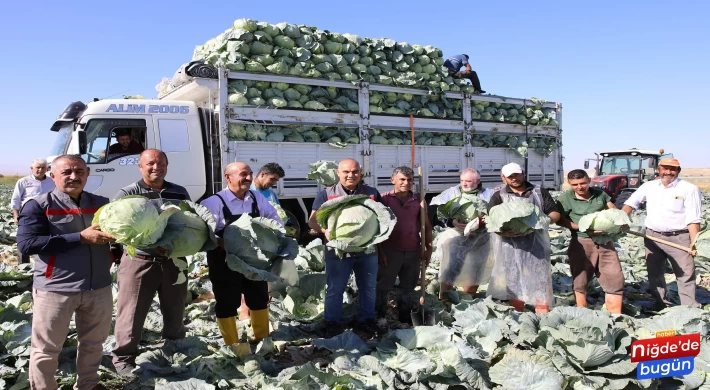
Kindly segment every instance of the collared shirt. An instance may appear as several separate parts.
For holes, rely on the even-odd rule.
[[[279,200],[275,192],[272,188],[269,188],[261,190],[257,188],[253,183],[250,187],[250,190],[258,192],[265,196],[268,201],[278,204],[280,204]]]
[[[459,71],[461,67],[466,65],[469,63],[467,58],[463,55],[454,55],[445,60],[444,65],[450,72],[454,73]]]
[[[278,222],[283,226],[284,224],[276,210],[261,193],[254,191],[247,192],[243,200],[236,197],[232,191],[227,188],[217,193],[223,198],[228,208],[233,215],[237,215],[245,213],[250,214],[255,200],[261,217],[272,219]],[[217,222],[216,231],[222,230],[225,226],[225,220],[223,210],[223,205],[218,196],[211,196],[200,203],[211,211],[214,217]]]
[[[390,208],[397,218],[397,222],[389,238],[382,244],[386,247],[399,251],[412,251],[420,248],[420,221],[419,217],[420,213],[420,199],[419,194],[415,194],[410,191],[408,199],[404,201],[397,197],[394,190],[381,194],[382,204]]]
[[[666,187],[661,180],[649,181],[640,186],[624,204],[637,209],[645,199],[647,212],[645,223],[648,229],[661,232],[668,232],[687,229],[688,224],[702,223],[702,195],[698,187],[678,178]]]
[[[489,210],[493,207],[502,203],[503,203],[500,192],[504,191],[515,196],[529,198],[533,193],[534,185],[526,181],[525,184],[525,189],[522,194],[517,194],[507,185],[502,189],[494,193],[489,202]],[[548,215],[553,212],[557,212],[557,205],[547,189],[540,188],[542,199],[542,203],[543,212]]]
[[[609,202],[611,202],[611,197],[603,191],[595,188],[589,188],[591,193],[589,199],[584,199],[578,198],[573,190],[566,191],[558,197],[557,204],[559,212],[568,219],[577,224],[583,216],[606,209]],[[585,231],[579,231],[572,234],[581,237],[590,237]]]
[[[51,192],[55,187],[55,183],[49,176],[45,176],[45,179],[39,180],[33,175],[29,175],[18,180],[14,188],[13,194],[11,198],[11,210],[20,210],[22,206],[29,200],[41,194]]]

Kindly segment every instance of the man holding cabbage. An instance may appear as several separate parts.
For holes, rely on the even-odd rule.
[[[77,379],[75,389],[102,389],[98,372],[103,353],[102,346],[109,334],[113,307],[110,269],[112,261],[108,245],[115,240],[114,236],[98,230],[98,225],[92,224],[92,219],[97,209],[109,202],[107,198],[83,191],[89,172],[85,161],[78,155],[58,156],[53,162],[50,175],[56,187],[53,191],[39,195],[25,203],[20,210],[17,237],[18,248],[24,255],[38,255],[35,262],[32,293],[33,307],[31,344],[29,356],[29,384],[32,389],[58,389],[55,375],[59,364],[58,358],[67,337],[73,316],[77,333],[78,351],[76,365]]]
[[[556,222],[560,217],[556,203],[548,191],[526,181],[523,169],[516,163],[510,163],[502,167],[501,172],[505,179],[506,186],[494,194],[489,203],[489,214],[485,221],[489,232],[498,233],[491,236],[491,245],[495,260],[488,288],[487,295],[500,300],[508,300],[517,311],[522,312],[526,303],[535,306],[536,313],[548,313],[553,302],[550,257],[550,241],[548,232],[549,222]]]
[[[179,339],[185,337],[184,314],[187,292],[187,283],[175,284],[181,272],[170,257],[166,257],[164,248],[137,248],[133,257],[127,251],[123,253],[118,270],[118,290],[116,324],[114,333],[116,342],[112,352],[114,365],[119,375],[130,375],[135,366],[135,359],[138,354],[138,347],[145,321],[156,293],[158,294],[163,322],[162,337],[166,339]],[[156,149],[147,149],[140,154],[138,167],[141,175],[140,180],[120,190],[113,200],[129,195],[138,195],[148,198],[159,207],[169,202],[175,206],[184,200],[191,200],[186,188],[165,180],[168,170],[168,157],[163,151]]]
[[[376,292],[376,313],[378,317],[385,317],[390,293],[398,276],[400,293],[398,299],[399,322],[411,323],[412,295],[416,286],[420,271],[420,262],[425,261],[428,265],[432,252],[432,228],[428,217],[425,218],[425,237],[421,237],[420,208],[420,197],[412,191],[414,179],[414,173],[411,168],[404,166],[394,169],[391,179],[394,186],[393,190],[382,194],[382,203],[391,209],[397,218],[397,222],[390,237],[381,245],[382,249],[380,253]],[[421,253],[421,239],[425,240],[426,253]]]
[[[570,230],[572,235],[568,250],[569,263],[573,281],[573,286],[577,307],[587,307],[586,291],[589,282],[595,274],[605,294],[605,302],[607,310],[613,314],[621,314],[624,288],[624,277],[616,250],[611,236],[605,237],[605,230],[621,231],[621,226],[627,224],[628,220],[626,215],[616,208],[609,195],[602,190],[589,187],[590,179],[585,170],[577,169],[569,172],[567,178],[572,189],[565,192],[559,196],[557,202],[559,211],[562,215],[558,224]],[[594,219],[594,230],[582,230],[589,218]],[[606,212],[599,214],[604,210],[614,210],[621,215]],[[613,219],[620,217],[623,221],[616,225]],[[605,218],[609,213],[613,218]]]
[[[387,238],[394,224],[387,216],[390,212],[381,204],[382,200],[378,190],[363,183],[360,165],[355,159],[344,159],[339,163],[337,173],[339,179],[338,183],[320,192],[315,198],[309,220],[309,226],[316,231],[323,234],[328,242],[325,252],[327,287],[325,302],[324,336],[330,338],[342,333],[341,317],[343,306],[343,297],[350,275],[354,270],[358,291],[359,310],[357,328],[368,334],[373,335],[379,332],[375,319],[375,301],[378,266],[378,254],[373,252],[377,244]],[[337,232],[330,231],[337,228]]]
[[[283,227],[283,222],[279,217],[276,210],[260,192],[249,190],[253,180],[253,172],[247,164],[240,162],[232,162],[225,167],[224,177],[227,184],[227,188],[204,200],[201,204],[211,212],[216,222],[216,233],[220,240],[220,247],[206,252],[209,269],[209,276],[216,302],[215,313],[220,331],[226,345],[231,347],[240,355],[243,351],[238,332],[236,316],[241,305],[242,295],[250,310],[251,325],[255,341],[259,341],[269,336],[268,281],[250,279],[242,273],[235,271],[228,265],[226,248],[230,248],[230,238],[224,235],[226,229],[246,214],[252,218],[264,217]],[[253,248],[243,248],[248,251]]]
[[[475,295],[479,285],[487,283],[493,261],[490,255],[489,244],[489,236],[483,227],[483,217],[487,212],[487,202],[493,194],[494,190],[482,188],[479,171],[472,168],[465,168],[460,175],[460,184],[446,190],[432,199],[431,205],[437,205],[437,216],[445,225],[455,227],[443,232],[437,239],[437,249],[440,254],[440,269],[439,280],[441,284],[440,293],[440,299],[455,286],[462,286],[465,293]]]

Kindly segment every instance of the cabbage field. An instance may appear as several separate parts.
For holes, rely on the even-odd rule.
[[[300,281],[270,302],[272,335],[252,348],[253,354],[241,359],[223,345],[215,319],[211,286],[206,274],[204,257],[199,254],[190,261],[188,284],[191,296],[185,317],[188,334],[182,341],[160,341],[161,318],[156,300],[145,324],[136,380],[128,384],[114,374],[109,353],[113,345],[113,335],[105,342],[105,355],[100,370],[104,386],[109,388],[210,389],[242,388],[247,389],[637,389],[710,389],[710,343],[707,338],[710,328],[709,295],[710,276],[706,257],[698,260],[698,299],[706,309],[670,308],[658,313],[651,312],[652,303],[647,288],[642,239],[631,235],[620,238],[617,245],[626,280],[623,315],[615,318],[603,309],[603,293],[596,281],[589,286],[590,309],[575,308],[565,250],[569,239],[568,231],[552,225],[551,231],[553,250],[553,281],[556,305],[550,314],[515,313],[510,306],[486,299],[448,291],[443,302],[438,301],[438,260],[435,254],[428,270],[427,304],[437,310],[438,325],[412,328],[397,321],[396,310],[391,310],[387,320],[390,331],[381,338],[370,339],[351,330],[329,340],[316,336],[322,317],[325,283],[322,243],[317,240],[299,250],[295,263],[299,270]],[[10,187],[0,185],[0,382],[0,388],[28,389],[27,376],[32,313],[30,265],[16,266],[14,238],[15,230],[8,207]],[[703,335],[700,355],[696,359],[694,373],[682,378],[636,381],[635,364],[628,362],[629,346],[634,339],[651,337],[658,331],[670,329]],[[58,375],[62,388],[69,389],[75,380],[76,333],[73,326],[61,353]],[[344,316],[351,320],[357,312],[357,288],[352,282],[346,293]],[[678,304],[677,290],[671,273],[667,275],[671,300]],[[643,214],[631,218],[636,230]],[[240,323],[240,328],[249,329],[247,321]]]

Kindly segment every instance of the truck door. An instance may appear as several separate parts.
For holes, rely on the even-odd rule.
[[[85,190],[113,199],[120,189],[140,179],[140,173],[137,167],[140,152],[146,148],[154,147],[152,129],[148,127],[150,123],[149,117],[115,118],[93,118],[88,115],[84,128],[86,135],[87,151],[82,156],[89,168],[90,173]],[[119,141],[119,136],[124,142],[126,136],[130,137],[129,148],[124,148]]]

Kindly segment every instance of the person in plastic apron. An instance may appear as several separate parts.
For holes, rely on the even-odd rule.
[[[239,341],[236,320],[237,310],[240,306],[242,293],[246,303],[251,310],[251,325],[256,341],[266,338],[269,333],[268,308],[269,295],[267,281],[253,281],[246,278],[241,274],[229,268],[226,261],[226,252],[221,246],[213,250],[207,252],[207,256],[209,272],[209,278],[213,286],[213,292],[216,300],[215,311],[219,328],[226,345],[235,345]],[[236,221],[243,214],[232,214],[223,197],[219,193],[215,195],[222,203],[222,210],[225,222],[224,227],[215,233],[218,237],[222,237],[225,227]],[[254,201],[249,216],[253,218],[261,216],[254,193],[249,191],[250,195]]]
[[[522,311],[526,303],[535,306],[536,313],[548,313],[554,301],[552,287],[550,258],[551,252],[549,234],[547,226],[524,236],[506,237],[499,234],[493,234],[491,238],[491,246],[496,260],[490,278],[487,295],[499,300],[508,300],[517,311]],[[498,192],[502,202],[530,202],[537,206],[541,214],[546,210],[541,189],[524,181],[526,191],[532,186],[530,196],[519,196],[504,189]],[[507,178],[515,174],[523,174],[522,169],[516,164],[508,164],[516,167],[509,167],[508,171],[514,171]]]

